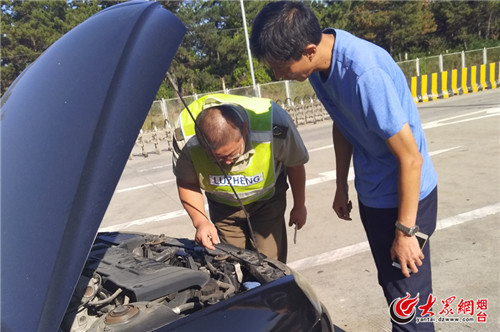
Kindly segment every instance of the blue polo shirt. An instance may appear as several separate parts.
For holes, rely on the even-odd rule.
[[[318,97],[343,135],[353,145],[353,164],[355,172],[355,184],[359,199],[366,206],[377,208],[393,208],[398,206],[398,162],[386,144],[386,140],[400,131],[405,123],[409,124],[423,159],[420,194],[420,199],[424,198],[437,186],[437,175],[427,150],[427,146],[418,111],[403,73],[397,64],[387,52],[379,46],[339,29],[327,29],[323,32],[335,34],[335,40],[330,73],[326,79],[322,79],[317,71],[308,78]]]

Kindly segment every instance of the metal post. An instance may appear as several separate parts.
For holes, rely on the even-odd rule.
[[[165,99],[163,97],[161,100],[161,104],[160,104],[162,112],[162,113],[164,120],[168,120],[168,111]]]
[[[465,51],[462,51],[461,54],[462,68],[466,68],[465,55]]]
[[[253,65],[249,43],[247,28],[246,19],[243,0],[240,0],[242,14],[244,30],[247,49],[249,63],[252,82],[253,89],[254,91],[254,95],[258,96],[255,79]]]
[[[483,64],[485,64],[486,66],[487,62],[487,52],[486,48],[483,48]]]
[[[416,76],[420,76],[420,71],[419,62],[419,58],[416,58]]]
[[[289,81],[287,79],[285,82],[284,80],[285,84],[286,99],[284,100],[288,100],[288,106],[292,106],[290,104],[291,99],[290,96],[290,92]]]
[[[443,72],[443,56],[441,53],[439,56],[439,62],[440,72]]]

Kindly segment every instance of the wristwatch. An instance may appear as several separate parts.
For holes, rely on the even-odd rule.
[[[412,236],[416,234],[419,230],[419,226],[416,225],[412,227],[408,227],[402,224],[398,221],[397,222],[396,220],[395,227],[400,230],[405,234],[409,236]]]

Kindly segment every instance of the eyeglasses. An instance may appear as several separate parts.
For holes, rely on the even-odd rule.
[[[230,153],[228,155],[222,156],[216,156],[218,162],[223,163],[229,164],[233,162],[241,156],[244,152],[245,145],[245,141],[242,136],[241,139],[241,144]]]

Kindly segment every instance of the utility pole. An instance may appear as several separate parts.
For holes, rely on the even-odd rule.
[[[253,65],[250,47],[248,35],[246,19],[244,5],[243,0],[240,0],[242,14],[244,30],[246,43],[249,62],[251,76],[253,89],[254,91],[254,96],[260,97],[258,92],[257,90],[254,73]]]

